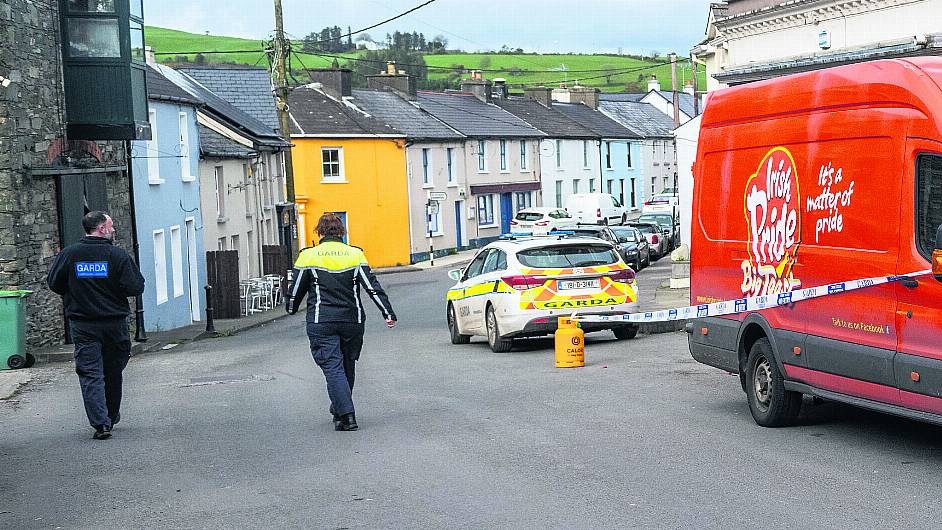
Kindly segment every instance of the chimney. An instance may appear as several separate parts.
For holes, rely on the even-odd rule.
[[[524,99],[536,101],[546,107],[552,108],[552,89],[544,86],[538,87],[528,87],[524,89]]]
[[[416,85],[416,81],[414,77],[409,75],[403,70],[397,70],[395,62],[389,61],[385,70],[378,74],[366,76],[368,89],[377,90],[390,90],[409,100],[415,100],[417,96]]]
[[[333,97],[339,99],[343,97],[350,97],[352,94],[352,71],[348,69],[325,69],[311,69],[307,70],[312,82],[321,84],[324,92]]]
[[[684,87],[683,92],[692,95],[694,95],[694,90],[692,81],[687,81],[687,82]]]
[[[561,84],[559,88],[552,89],[551,94],[552,100],[556,102],[565,103],[570,103],[570,93],[568,89],[565,84]]]
[[[490,102],[492,95],[492,85],[491,81],[484,79],[480,71],[472,71],[470,78],[461,81],[460,86],[461,91],[471,93],[480,100],[486,102]]]
[[[660,84],[656,77],[656,75],[652,74],[648,82],[647,89],[648,92],[655,90],[660,90]]]
[[[503,78],[494,78],[493,83],[492,92],[492,96],[494,99],[503,100],[508,99],[508,88],[506,84],[506,80]]]
[[[599,104],[599,89],[593,87],[577,86],[570,87],[569,92],[569,98],[571,103],[581,103],[597,111]]]
[[[146,64],[156,68],[156,64],[155,52],[151,46],[145,46],[144,49],[145,60]]]

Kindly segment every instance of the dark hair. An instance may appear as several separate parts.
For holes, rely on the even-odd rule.
[[[336,214],[329,212],[327,212],[322,215],[318,222],[316,229],[317,234],[322,238],[327,237],[337,237],[342,238],[347,233],[342,220]]]
[[[107,221],[107,214],[102,211],[93,211],[88,213],[83,217],[82,222],[83,227],[86,234],[90,234]]]

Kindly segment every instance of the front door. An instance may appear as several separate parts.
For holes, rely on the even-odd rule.
[[[77,242],[85,236],[82,224],[82,219],[85,214],[92,211],[108,211],[106,177],[104,173],[92,173],[94,174],[62,175],[58,181],[58,196],[60,239],[61,248]],[[133,236],[129,233],[130,227],[118,227],[129,237]]]
[[[501,220],[500,218],[501,233],[505,234],[510,233],[510,223],[513,217],[513,202],[512,193],[502,193],[500,196],[500,204]]]
[[[942,399],[938,399],[942,386],[942,351],[939,347],[939,338],[942,334],[942,317],[939,310],[942,305],[942,284],[930,274],[896,283],[898,302],[896,316],[898,352],[894,365],[903,405],[942,414]],[[912,204],[916,214],[901,216],[900,239],[901,250],[898,273],[908,273],[928,269],[937,231],[942,222],[942,144],[923,140],[914,140],[910,143],[912,156],[910,166],[915,182],[904,177],[904,189],[915,190],[914,196],[904,194],[904,213]]]
[[[197,253],[195,218],[187,218],[185,221],[185,231],[187,254],[189,289],[191,319],[195,322],[201,320],[200,296],[201,286],[199,285],[198,266],[199,255]]]

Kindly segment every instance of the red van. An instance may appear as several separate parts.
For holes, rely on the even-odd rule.
[[[691,303],[695,305],[787,292],[849,280],[899,275],[932,269],[936,273],[813,299],[773,309],[728,316],[697,319],[687,326],[691,355],[698,361],[739,375],[754,419],[762,426],[784,426],[796,418],[805,394],[942,425],[942,211],[942,57],[876,61],[799,74],[711,93],[703,115],[695,166],[691,252]]]

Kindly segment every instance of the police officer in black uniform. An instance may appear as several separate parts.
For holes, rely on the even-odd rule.
[[[63,297],[65,310],[75,347],[75,370],[79,377],[85,408],[90,424],[95,430],[93,438],[98,440],[110,438],[113,426],[120,421],[120,406],[122,394],[122,373],[128,363],[131,346],[127,320],[130,313],[128,298],[142,294],[144,287],[144,279],[132,258],[122,249],[113,245],[114,233],[113,221],[105,212],[95,211],[85,215],[82,221],[86,236],[79,242],[65,248],[56,258],[48,275],[47,282],[51,290]]]

